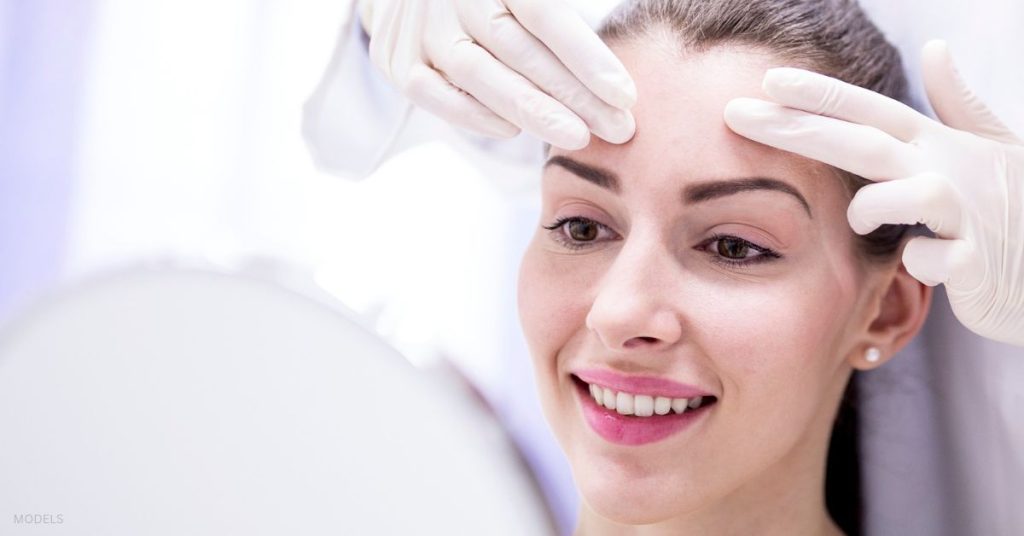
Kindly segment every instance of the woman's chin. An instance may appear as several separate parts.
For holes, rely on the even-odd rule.
[[[591,511],[602,518],[615,523],[625,525],[647,525],[667,520],[679,514],[680,504],[660,498],[657,493],[644,497],[632,493],[624,493],[607,490],[581,491],[583,499]]]
[[[591,511],[607,520],[624,525],[645,525],[667,520],[698,508],[696,497],[681,491],[679,484],[673,484],[667,478],[649,477],[637,479],[612,477],[609,473],[600,469],[598,465],[593,465],[587,470],[588,474],[581,474],[577,479],[577,484],[583,500]]]

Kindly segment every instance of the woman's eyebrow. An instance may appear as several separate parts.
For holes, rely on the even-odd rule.
[[[764,177],[748,177],[724,180],[711,180],[687,185],[683,191],[684,203],[691,204],[753,190],[761,190],[778,191],[791,195],[800,202],[808,216],[813,219],[809,204],[803,195],[795,188],[785,181]],[[614,172],[598,167],[586,164],[565,156],[553,156],[545,163],[545,167],[555,165],[567,170],[579,177],[600,187],[611,191],[616,194],[621,194],[621,185],[618,177]]]
[[[809,204],[801,193],[795,188],[786,182],[777,179],[762,177],[749,177],[733,179],[709,181],[687,185],[684,190],[684,198],[687,203],[694,203],[722,197],[750,190],[767,190],[783,192],[792,196],[800,202],[809,217],[813,219]]]
[[[605,169],[589,165],[564,156],[552,156],[545,164],[545,168],[553,165],[561,167],[582,178],[602,188],[607,189],[618,195],[622,192],[619,180],[615,173]]]

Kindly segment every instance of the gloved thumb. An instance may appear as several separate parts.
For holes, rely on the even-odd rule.
[[[997,141],[1015,144],[1024,143],[998,118],[989,109],[969,88],[954,65],[947,43],[943,40],[931,40],[924,45],[922,56],[922,75],[926,92],[931,105],[939,119],[948,126],[973,133]]]

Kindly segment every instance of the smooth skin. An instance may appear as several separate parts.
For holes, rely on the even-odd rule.
[[[544,167],[541,220],[519,268],[518,312],[532,358],[544,412],[569,460],[583,500],[576,534],[590,536],[609,534],[839,534],[824,507],[824,472],[828,438],[842,393],[852,371],[882,365],[918,332],[927,314],[932,292],[899,265],[899,256],[887,264],[870,264],[858,258],[846,216],[850,198],[834,170],[819,162],[743,138],[727,128],[721,112],[732,97],[766,98],[760,86],[766,69],[784,65],[773,55],[751,49],[724,48],[683,56],[669,37],[611,45],[637,84],[636,136],[623,146],[594,140],[583,150],[552,149],[551,154],[616,177],[621,189],[617,194],[580,177],[583,167],[554,163]],[[585,422],[571,370],[597,367],[627,374],[657,375],[701,387],[717,395],[718,403],[695,425],[663,441],[640,446],[620,446],[603,441]],[[686,204],[681,190],[702,182],[752,177],[777,178],[806,198],[807,208],[794,196],[775,190],[752,190]],[[717,232],[774,250],[781,257],[741,268],[721,261],[749,259],[763,254],[730,238],[709,242]],[[594,224],[565,225],[552,231],[544,228],[568,216],[584,218]],[[868,364],[863,354],[870,345],[881,350],[882,360]]]

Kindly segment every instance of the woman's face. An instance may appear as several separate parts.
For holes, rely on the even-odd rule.
[[[852,335],[866,326],[870,271],[855,260],[852,233],[845,217],[849,198],[838,177],[821,164],[752,142],[731,132],[721,118],[727,101],[738,96],[766,97],[759,88],[765,69],[783,64],[772,56],[746,51],[720,49],[684,58],[658,46],[622,44],[613,47],[638,83],[637,136],[624,146],[596,140],[581,151],[553,150],[542,180],[542,220],[521,263],[518,292],[520,321],[531,353],[544,411],[571,463],[577,484],[588,506],[609,519],[629,523],[652,523],[730,499],[739,505],[764,493],[791,494],[786,484],[796,474],[821,474],[831,422],[851,368],[846,360],[856,345]],[[657,395],[670,398],[714,397],[714,403],[676,414]],[[582,377],[609,391],[630,415],[599,406]],[[656,407],[654,417],[636,416],[650,407],[647,395]],[[566,219],[570,220],[554,230],[544,229]]]

